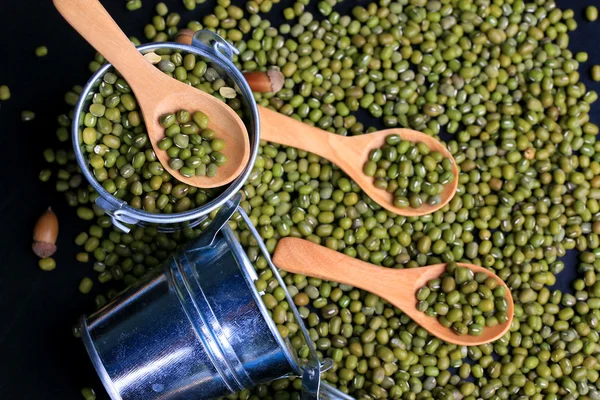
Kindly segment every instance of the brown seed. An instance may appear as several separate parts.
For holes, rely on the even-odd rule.
[[[282,89],[285,81],[284,75],[279,70],[270,70],[266,72],[244,72],[243,74],[253,92],[266,93],[276,93]],[[176,42],[183,44],[191,45],[193,37],[195,33],[192,29],[181,29],[176,37]]]
[[[282,89],[285,81],[284,75],[279,70],[270,70],[266,72],[244,72],[244,76],[248,83],[252,91],[262,93],[270,93],[268,92],[276,93]]]
[[[195,32],[193,30],[189,29],[181,29],[178,33],[178,34],[175,40],[179,43],[190,45],[192,44],[192,39]]]
[[[56,251],[56,245],[55,245],[58,234],[58,220],[56,216],[49,207],[43,215],[38,220],[34,228],[32,249],[37,256],[41,258],[46,258],[52,256]]]

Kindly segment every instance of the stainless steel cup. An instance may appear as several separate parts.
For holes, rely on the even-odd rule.
[[[139,46],[138,50],[143,53],[152,52],[159,52],[166,49],[199,56],[224,77],[229,85],[238,91],[243,113],[242,118],[248,130],[251,151],[248,164],[240,175],[230,184],[222,188],[220,193],[211,201],[202,206],[185,212],[170,214],[151,213],[131,207],[124,201],[107,192],[95,178],[87,160],[82,151],[82,130],[83,118],[92,102],[92,92],[102,81],[103,76],[113,68],[111,64],[104,65],[92,76],[84,88],[75,110],[71,133],[76,160],[85,177],[99,195],[95,201],[111,218],[113,224],[123,231],[129,231],[128,225],[155,223],[163,231],[171,231],[181,229],[181,223],[197,224],[235,195],[242,187],[252,170],[258,151],[260,136],[260,128],[258,110],[253,94],[242,74],[234,65],[232,59],[239,51],[218,35],[210,31],[197,31],[194,36],[192,46],[176,43],[153,43]]]
[[[213,399],[288,375],[302,375],[307,398],[346,399],[350,397],[328,385],[320,385],[320,371],[327,367],[317,361],[312,343],[307,339],[312,355],[302,366],[288,340],[281,337],[253,283],[258,276],[227,221],[237,209],[248,224],[249,219],[238,205],[241,197],[238,195],[223,206],[207,230],[197,239],[171,257],[162,268],[139,282],[102,309],[82,321],[82,340],[112,400],[154,400]],[[308,334],[294,305],[290,302],[304,333]],[[254,228],[250,227],[257,241],[264,247]]]

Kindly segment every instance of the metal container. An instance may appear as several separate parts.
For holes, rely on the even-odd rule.
[[[235,211],[239,212],[253,234],[282,287],[286,287],[272,263],[264,245],[248,217],[239,206],[241,196],[237,195],[223,206],[209,227],[197,239],[175,254],[159,269],[126,291],[102,309],[82,321],[81,338],[112,400],[152,400],[213,399],[282,377],[292,375],[302,376],[305,399],[353,399],[327,384],[320,385],[320,373],[331,365],[330,361],[322,364],[318,361],[315,350],[290,295],[286,290],[287,297],[310,351],[308,360],[298,360],[289,342],[281,337],[253,283],[257,276],[252,265],[227,222]]]
[[[136,209],[106,191],[95,178],[81,148],[81,128],[85,113],[92,101],[92,92],[102,81],[102,76],[113,69],[111,64],[104,65],[93,75],[84,88],[75,110],[71,134],[77,162],[85,177],[99,195],[95,203],[110,216],[114,225],[124,231],[129,231],[128,225],[156,223],[162,231],[173,231],[181,228],[180,224],[186,222],[193,226],[205,218],[208,214],[217,209],[240,190],[250,174],[257,156],[260,138],[260,130],[258,110],[251,90],[243,76],[233,63],[233,55],[239,51],[218,35],[209,31],[198,31],[194,36],[192,45],[173,43],[153,43],[139,46],[138,50],[143,53],[167,49],[187,53],[191,53],[202,58],[226,80],[228,85],[236,89],[242,104],[243,119],[248,131],[251,151],[248,164],[241,174],[230,184],[222,188],[222,192],[213,200],[202,206],[185,212],[169,214],[151,213]]]

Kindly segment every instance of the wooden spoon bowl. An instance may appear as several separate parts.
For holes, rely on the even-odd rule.
[[[336,165],[355,181],[368,196],[384,208],[399,215],[408,216],[420,216],[429,214],[441,208],[449,202],[456,192],[458,185],[458,167],[452,155],[445,145],[427,134],[408,129],[398,128],[383,130],[357,136],[347,137],[331,133],[298,121],[263,107],[258,107],[261,120],[261,139],[293,147],[313,153],[327,159]],[[397,208],[393,202],[393,194],[374,186],[374,178],[364,174],[363,168],[367,161],[371,150],[384,146],[387,136],[398,133],[402,139],[416,143],[423,142],[433,151],[438,151],[445,157],[450,159],[453,163],[452,173],[454,177],[453,181],[444,186],[440,203],[436,205],[423,204],[420,208]]]
[[[239,176],[248,163],[250,155],[250,146],[248,133],[243,122],[234,110],[218,99],[208,94],[169,77],[156,68],[151,66],[157,89],[161,88],[160,79],[164,82],[162,86],[163,93],[154,92],[156,97],[155,101],[150,98],[151,94],[144,94],[139,97],[138,101],[144,114],[147,130],[157,157],[163,166],[172,176],[189,185],[204,188],[213,188],[222,186],[229,183]],[[217,137],[223,139],[227,146],[221,151],[227,158],[227,162],[217,169],[217,173],[215,177],[197,176],[189,178],[182,176],[180,172],[172,169],[169,165],[170,158],[166,152],[158,148],[158,142],[165,137],[164,129],[159,122],[159,118],[166,114],[175,112],[185,108],[191,112],[200,110],[210,117],[209,127],[217,133]]]
[[[438,264],[418,268],[398,269],[379,267],[356,259],[306,240],[295,238],[284,238],[279,241],[273,258],[276,266],[285,271],[342,283],[363,289],[379,296],[400,309],[414,321],[433,335],[447,342],[462,345],[471,346],[489,343],[502,337],[510,328],[514,314],[514,304],[511,292],[504,281],[485,268],[472,264],[458,263],[459,266],[468,268],[475,272],[484,272],[494,279],[506,289],[506,299],[508,303],[507,314],[510,320],[492,327],[485,327],[481,336],[465,335],[459,336],[450,329],[440,324],[437,318],[428,316],[416,308],[417,303],[416,292],[430,280],[437,278],[446,270],[446,264]]]
[[[148,135],[157,157],[165,169],[178,180],[192,186],[207,188],[219,187],[228,184],[240,175],[248,163],[250,155],[250,144],[247,130],[243,122],[233,109],[217,98],[181,82],[166,75],[147,61],[137,50],[107,12],[97,0],[53,0],[55,6],[64,18],[121,73],[134,92],[145,121]],[[210,119],[210,128],[217,132],[217,137],[225,140],[226,145],[223,153],[227,158],[227,163],[219,168],[215,177],[197,176],[186,178],[169,166],[169,157],[165,151],[158,148],[158,142],[165,137],[164,130],[159,123],[159,118],[165,114],[175,112],[182,109],[204,112]]]

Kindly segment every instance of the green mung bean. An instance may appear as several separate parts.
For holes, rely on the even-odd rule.
[[[134,11],[140,9],[142,6],[142,0],[127,0],[126,5],[127,10],[132,11]]]
[[[93,281],[88,277],[84,277],[80,282],[79,287],[79,291],[83,294],[87,294],[91,291],[93,286]]]
[[[11,93],[9,87],[6,85],[0,85],[0,101],[5,101],[11,98]]]
[[[47,182],[51,177],[52,175],[52,171],[49,169],[43,169],[39,174],[39,180],[43,182]]]
[[[87,387],[82,389],[81,390],[81,394],[84,399],[85,400],[94,400],[97,398],[93,389],[89,387]]]
[[[190,11],[195,10],[196,6],[196,0],[182,0],[182,2],[185,8]]]
[[[39,260],[38,263],[39,268],[44,271],[50,271],[55,269],[56,268],[56,264],[55,260],[51,257],[47,257]]]
[[[22,121],[26,122],[33,121],[31,120],[35,119],[35,114],[33,111],[25,110],[21,112],[21,119]]]
[[[592,79],[597,82],[600,82],[600,65],[594,65],[591,69],[591,71],[590,71]]]
[[[167,15],[168,13],[168,8],[164,2],[160,2],[155,6],[155,10],[158,16],[162,16],[163,17]]]
[[[48,50],[46,46],[40,46],[35,49],[35,55],[38,57],[43,57],[47,55],[48,54]]]
[[[592,5],[586,7],[585,12],[586,19],[591,22],[593,22],[597,20],[598,18],[598,8]]]

